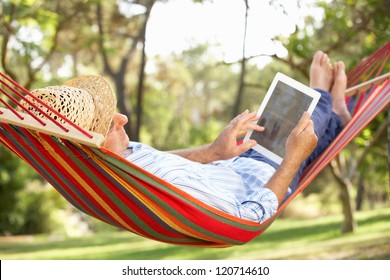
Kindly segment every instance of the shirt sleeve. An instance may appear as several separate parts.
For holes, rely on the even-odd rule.
[[[276,195],[270,189],[266,188],[262,188],[261,190],[255,192],[248,196],[248,200],[244,201],[239,207],[241,218],[249,220],[256,222],[261,223],[267,220],[275,214],[278,208],[278,200]]]

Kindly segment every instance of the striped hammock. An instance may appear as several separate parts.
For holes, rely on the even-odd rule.
[[[316,162],[308,168],[295,193],[283,203],[275,215],[265,222],[260,224],[237,218],[204,204],[172,185],[158,178],[133,164],[101,147],[104,140],[103,136],[81,129],[57,113],[58,117],[66,120],[67,124],[63,125],[48,116],[50,121],[40,119],[32,115],[18,113],[10,104],[22,106],[17,100],[21,98],[27,100],[24,95],[34,95],[0,72],[0,103],[0,142],[30,165],[76,208],[102,221],[144,237],[163,242],[180,245],[211,247],[225,247],[247,243],[265,231],[295,196],[304,189],[331,160],[344,147],[389,103],[390,82],[388,73],[381,76],[390,55],[390,42],[365,60],[348,74],[350,88],[347,94],[353,115],[352,120]]]

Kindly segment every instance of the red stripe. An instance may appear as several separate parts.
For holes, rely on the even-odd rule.
[[[133,212],[137,217],[141,217],[145,224],[159,233],[164,233],[169,236],[180,238],[185,238],[185,235],[179,235],[178,233],[170,231],[165,228],[159,223],[153,219],[141,208],[119,189],[115,187],[115,185],[105,176],[97,169],[87,160],[83,157],[79,157],[79,160],[83,162],[83,163],[98,179],[101,182],[113,192],[115,196],[119,198],[128,209]],[[139,232],[139,233],[151,238],[153,237],[142,228],[135,223],[116,205],[114,203],[105,193],[88,178],[86,178],[90,187],[96,192],[101,199],[105,201],[122,220],[126,222],[126,224],[130,226]],[[79,154],[79,151],[72,146],[71,144],[67,144],[67,148],[74,154]],[[105,162],[99,161],[100,164],[104,164],[107,166]],[[84,172],[80,169],[76,168],[80,172]],[[135,178],[133,178],[140,182],[142,182]]]
[[[176,238],[185,238],[185,235],[174,232],[171,231],[161,225],[160,222],[156,221],[137,204],[130,199],[119,189],[114,188],[114,185],[111,189],[127,206],[129,208],[145,221],[145,223],[158,232],[163,233],[171,237]],[[172,207],[172,203],[176,203],[178,199],[172,196],[168,193],[161,190],[155,187],[154,185],[148,184],[140,179],[135,177],[127,172],[127,174],[149,191],[156,195],[159,199],[168,205],[170,205],[173,209],[178,210],[177,207]],[[111,185],[110,181],[100,174],[97,174],[100,180],[104,181],[107,186]],[[99,159],[99,165],[103,164],[114,172],[116,170],[112,170],[103,159]],[[159,205],[155,203],[154,206],[159,209],[162,209]],[[133,189],[138,192],[140,190]],[[170,215],[167,211],[166,215]],[[130,184],[129,187],[133,188]],[[149,202],[153,202],[151,199]],[[180,203],[184,203],[181,200]],[[176,223],[178,221],[175,219]]]
[[[109,218],[113,222],[119,225],[121,224],[101,205],[96,200],[93,196],[89,194],[87,190],[75,179],[72,177],[72,173],[68,171],[62,163],[57,161],[54,157],[50,157],[49,161],[57,167],[61,172],[65,176],[72,178],[72,182],[77,189],[84,195],[86,200],[93,203],[95,207],[99,209],[102,213],[106,214]],[[73,171],[80,175],[87,185],[93,189],[102,200],[106,201],[107,199],[100,189],[96,187],[91,179],[86,176],[81,176],[85,172],[75,164],[72,164]],[[72,158],[65,153],[62,149],[57,149],[57,144],[51,137],[47,135],[42,136],[52,148],[56,150],[57,154],[65,161],[71,163],[73,162]],[[92,211],[91,214],[96,217],[100,216]],[[95,170],[95,175],[98,175]],[[117,215],[122,217],[124,215]],[[78,156],[79,160],[81,158]],[[116,211],[113,212],[117,213]],[[66,141],[63,142],[66,143]],[[90,168],[92,167],[88,166]]]
[[[26,136],[33,144],[34,150],[27,145],[23,145],[23,150],[18,149],[18,147],[14,145],[9,141],[8,144],[18,151],[19,156],[21,157],[35,169],[41,176],[45,178],[45,175],[35,166],[34,162],[30,161],[27,157],[23,156],[24,152],[31,154],[38,163],[36,163],[44,169],[44,170],[48,171],[55,181],[58,182],[58,185],[53,187],[58,188],[60,186],[74,199],[87,211],[93,213],[92,209],[89,208],[83,201],[79,200],[75,193],[70,189],[67,186],[62,180],[61,177],[57,176],[55,172],[53,172],[52,167],[47,163],[52,163],[51,159],[50,161],[51,156],[42,146],[30,132],[26,129],[22,129]],[[14,132],[12,128],[11,129],[8,125],[4,125],[9,129],[6,129],[10,132],[17,142],[21,143],[25,143],[22,137],[18,134]],[[43,157],[49,161],[43,161],[38,153],[39,151]],[[72,178],[66,178],[70,180],[68,181],[73,181]]]
[[[358,98],[357,102],[354,109],[354,113],[358,112],[362,103],[362,102],[364,98],[364,94],[360,94]]]
[[[158,193],[160,190],[152,188],[150,190],[155,194],[160,197],[174,209],[178,211],[182,217],[185,217],[188,221],[197,225],[217,235],[242,242],[246,242],[254,238],[262,230],[258,230],[251,232],[241,228],[239,224],[231,225],[224,223],[220,220],[216,219],[211,216],[206,212],[201,210],[178,198],[167,193],[164,193],[161,195]],[[205,239],[218,240],[217,236],[211,239],[212,235],[208,236],[204,236]],[[200,202],[193,198],[192,197],[192,201],[197,204],[198,208],[200,206]],[[256,224],[258,228],[261,225]],[[214,213],[216,212],[213,208]]]
[[[215,213],[222,218],[226,218],[227,220],[236,222],[236,226],[232,226],[224,223],[219,220],[211,220],[210,219],[210,215],[206,214],[202,211],[188,204],[185,205],[191,210],[184,211],[186,210],[179,206],[184,203],[184,200],[154,187],[154,185],[150,185],[150,190],[156,192],[162,191],[164,198],[162,198],[165,202],[169,200],[168,204],[172,206],[175,210],[180,211],[182,210],[181,214],[188,219],[187,215],[191,215],[191,213],[197,213],[192,220],[195,224],[201,224],[197,221],[200,219],[199,216],[203,216],[202,223],[206,219],[210,220],[211,228],[214,228],[216,224],[214,223],[219,223],[226,226],[225,230],[231,232],[232,228],[236,229],[241,230],[246,233],[245,230],[240,228],[242,224],[245,224],[252,227],[254,232],[258,232],[258,228],[262,226],[260,224],[242,220],[242,219],[232,216],[207,205],[195,199],[183,191],[172,185],[149,173],[135,165],[130,162],[125,161],[125,159],[118,157],[107,151],[104,151],[110,155],[111,155],[119,160],[124,161],[127,165],[131,165],[133,168],[149,177],[168,188],[173,192],[177,193],[180,197],[184,197],[194,202],[194,204],[203,208],[213,213]],[[204,228],[208,228],[202,224],[200,225]],[[175,206],[171,205],[175,202]],[[226,235],[223,232],[222,235]]]
[[[238,231],[241,238],[245,241],[256,236],[260,230],[261,226],[260,224],[242,220],[241,218],[234,217],[207,205],[195,199],[183,191],[172,185],[149,173],[135,165],[126,161],[126,164],[131,166],[151,178],[156,180],[159,183],[163,185],[179,195],[179,198],[157,188],[152,184],[147,188],[177,211],[179,211],[180,215],[184,217],[195,224],[199,225],[203,228],[212,231],[217,234],[223,236],[236,240],[240,240],[234,232]],[[224,217],[230,221],[235,221],[237,225],[230,225],[220,221],[223,219],[214,219],[205,211],[192,206],[184,201],[183,197],[194,202],[194,204],[220,216],[220,218]],[[242,229],[242,224],[252,226],[253,232]],[[121,161],[125,161],[124,159],[116,157]]]

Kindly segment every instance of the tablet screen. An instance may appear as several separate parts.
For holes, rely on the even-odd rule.
[[[253,148],[275,162],[280,164],[285,154],[285,145],[288,137],[299,121],[306,110],[312,113],[319,99],[320,95],[318,92],[278,72],[257,113],[260,117],[258,124],[266,129],[262,132],[250,131],[247,134],[246,139],[254,139],[258,144]]]

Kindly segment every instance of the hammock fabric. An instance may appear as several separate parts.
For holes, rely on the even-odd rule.
[[[75,207],[84,212],[111,225],[124,229],[144,237],[163,242],[181,245],[212,247],[226,247],[234,245],[245,244],[262,233],[275,219],[294,197],[306,187],[314,178],[332,159],[345,146],[389,103],[389,95],[390,83],[388,74],[356,86],[363,81],[381,75],[390,54],[390,42],[360,64],[355,70],[350,72],[348,77],[352,87],[349,91],[349,103],[353,105],[353,119],[323,154],[306,172],[293,196],[283,203],[275,215],[266,222],[259,224],[234,217],[200,202],[174,186],[160,179],[120,157],[100,147],[103,140],[100,135],[84,131],[70,122],[66,125],[59,124],[56,120],[46,121],[27,115],[18,113],[6,101],[21,105],[13,95],[26,100],[25,96],[31,93],[0,72],[0,91],[4,98],[0,94],[0,102],[6,107],[0,107],[0,142],[29,164]],[[359,88],[368,88],[366,92],[361,93]],[[65,118],[58,113],[59,118]]]

